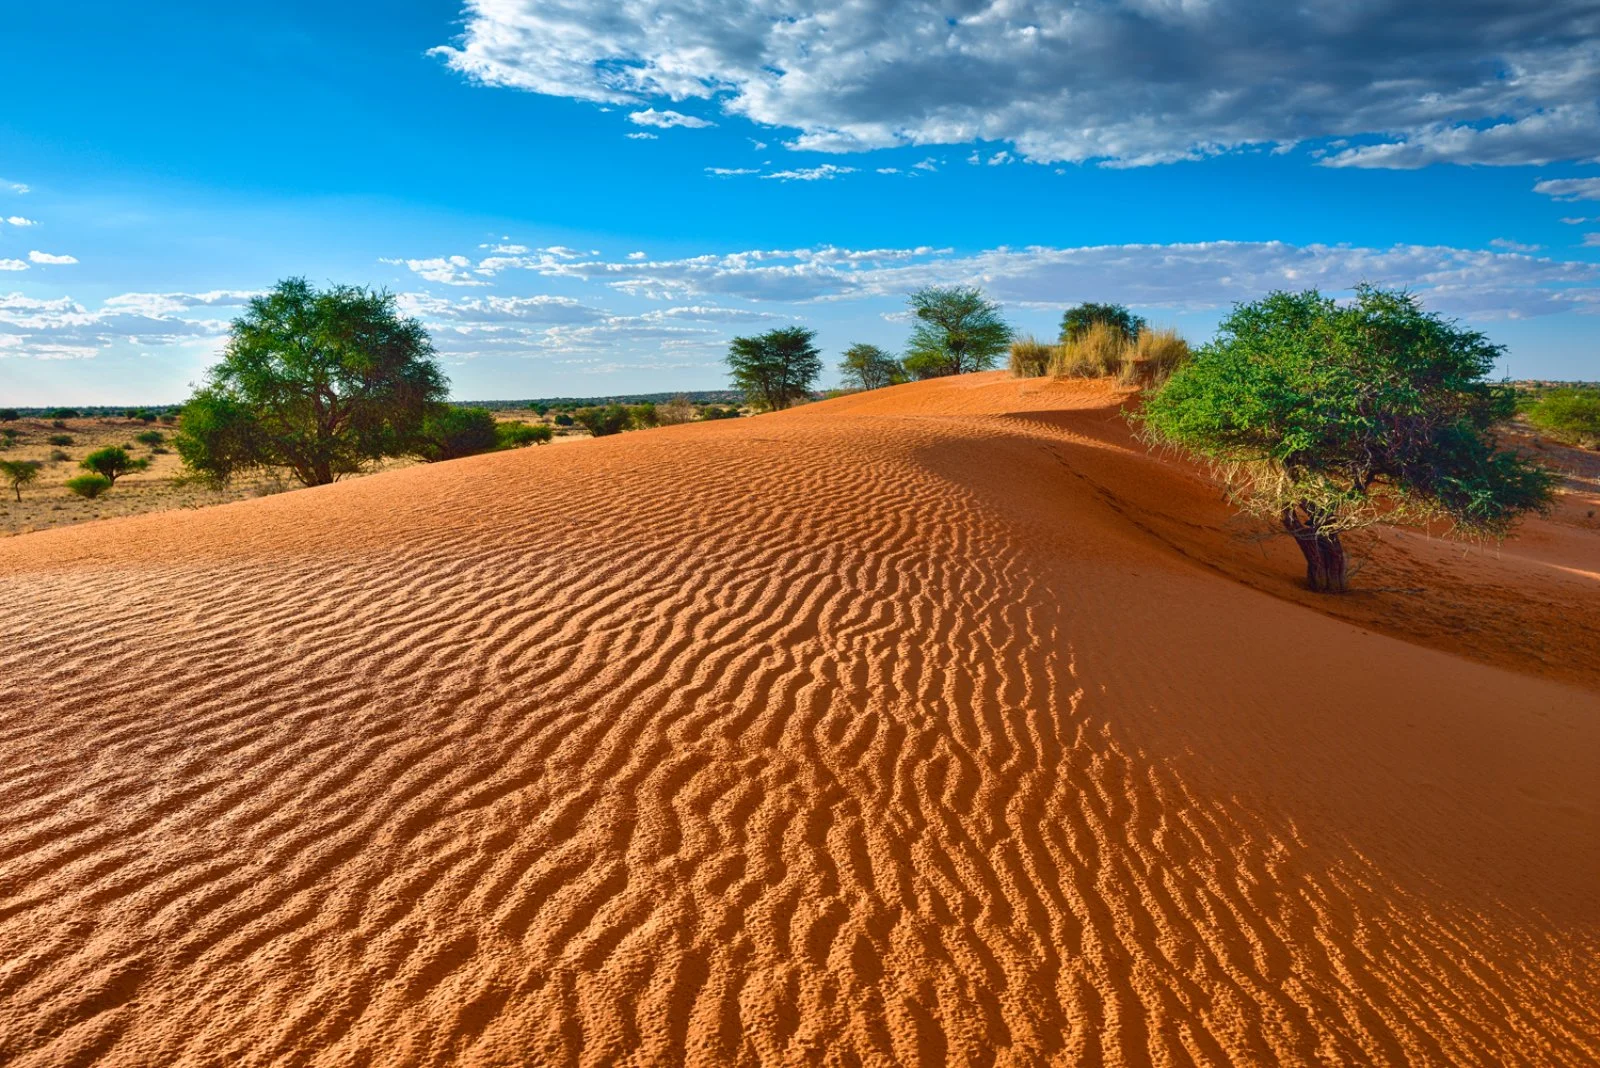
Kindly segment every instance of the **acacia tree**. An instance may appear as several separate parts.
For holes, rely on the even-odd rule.
[[[815,332],[798,326],[775,329],[753,337],[735,337],[731,343],[727,360],[733,385],[744,393],[755,406],[774,410],[785,409],[809,394],[822,369],[821,357],[814,345]]]
[[[1059,340],[1064,344],[1078,339],[1097,323],[1105,324],[1120,334],[1123,340],[1129,344],[1135,343],[1147,324],[1141,316],[1133,315],[1125,305],[1085,302],[1068,309],[1063,315],[1060,331]]]
[[[22,500],[21,492],[24,487],[30,485],[37,480],[42,466],[39,461],[0,460],[0,475],[14,492],[18,503]]]
[[[112,485],[123,475],[148,469],[150,463],[150,459],[134,459],[122,446],[109,446],[90,452],[80,463],[80,468],[101,475]]]
[[[417,320],[399,316],[390,293],[340,285],[318,291],[301,278],[290,278],[250,302],[246,313],[234,322],[222,362],[210,370],[207,381],[186,404],[176,445],[186,465],[204,477],[220,482],[247,468],[286,467],[304,485],[322,485],[362,469],[371,460],[414,451],[426,416],[444,402],[447,384],[426,331]]]
[[[927,287],[912,294],[909,299],[911,309],[917,320],[907,347],[904,368],[912,377],[924,379],[990,369],[1010,344],[1013,330],[1000,318],[998,305],[987,300],[978,288],[958,287]]]
[[[845,384],[865,391],[905,382],[907,378],[905,370],[899,361],[889,353],[875,345],[860,343],[847,349],[838,366]]]
[[[1294,538],[1306,561],[1308,586],[1318,592],[1346,592],[1348,580],[1342,533],[1381,521],[1449,521],[1458,535],[1503,536],[1522,513],[1547,509],[1554,482],[1551,472],[1497,447],[1493,428],[1515,411],[1512,391],[1485,381],[1502,349],[1482,335],[1422,310],[1414,295],[1361,286],[1354,302],[1343,307],[1315,292],[1275,292],[1262,301],[1238,306],[1219,326],[1219,334],[1149,399],[1139,417],[1148,435],[1209,461],[1223,475],[1232,497],[1245,511],[1273,519]]]

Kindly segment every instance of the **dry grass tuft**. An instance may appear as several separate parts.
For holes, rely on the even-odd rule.
[[[1010,347],[1009,366],[1010,373],[1015,377],[1041,377],[1049,373],[1050,365],[1056,350],[1054,346],[1041,342],[1029,334],[1014,341]]]
[[[1125,385],[1138,385],[1149,387],[1163,383],[1191,357],[1188,343],[1172,328],[1142,330],[1136,344],[1127,348],[1118,371],[1118,380]]]
[[[1095,322],[1076,338],[1059,346],[1051,363],[1050,372],[1054,377],[1106,377],[1120,374],[1125,355],[1131,348],[1118,330],[1102,322]]]

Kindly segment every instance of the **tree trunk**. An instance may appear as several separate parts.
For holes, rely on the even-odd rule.
[[[1308,586],[1313,592],[1330,593],[1348,593],[1348,578],[1345,552],[1338,534],[1323,532],[1316,523],[1302,518],[1294,510],[1285,510],[1282,519],[1283,526],[1294,538],[1306,561]]]

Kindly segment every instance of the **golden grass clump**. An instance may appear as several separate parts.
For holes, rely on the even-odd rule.
[[[1147,329],[1141,332],[1135,344],[1127,348],[1118,371],[1118,379],[1122,384],[1152,386],[1164,382],[1190,358],[1190,349],[1186,341],[1173,328]]]
[[[1120,374],[1125,354],[1131,347],[1119,330],[1103,322],[1094,322],[1077,337],[1059,346],[1051,363],[1050,372],[1054,377],[1104,377]]]
[[[1015,377],[1041,377],[1049,372],[1052,359],[1055,353],[1055,347],[1040,341],[1029,335],[1017,339],[1011,343],[1009,359],[1009,371]]]

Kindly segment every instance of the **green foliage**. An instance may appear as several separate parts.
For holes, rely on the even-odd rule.
[[[1273,294],[1259,302],[1238,306],[1220,325],[1217,339],[1203,348],[1148,400],[1141,417],[1147,434],[1214,463],[1242,508],[1282,523],[1305,551],[1312,588],[1343,590],[1343,551],[1337,535],[1374,522],[1447,520],[1462,534],[1503,535],[1520,515],[1547,508],[1555,479],[1550,472],[1496,446],[1493,428],[1513,413],[1512,391],[1485,381],[1502,349],[1480,334],[1423,311],[1414,296],[1362,286],[1354,303],[1343,307],[1315,292]],[[1336,563],[1338,574],[1317,574]]]
[[[1040,377],[1047,374],[1056,352],[1055,347],[1041,342],[1029,335],[1014,340],[1010,345],[1008,368],[1013,377]]]
[[[84,498],[93,499],[110,489],[113,484],[111,480],[97,473],[90,473],[67,480],[64,485],[71,493]]]
[[[172,426],[176,424],[178,420],[177,415],[172,413],[163,413],[158,417],[160,422],[164,425]]]
[[[61,447],[70,446],[76,443],[71,435],[63,434],[50,435],[47,439],[47,443],[51,445]]]
[[[521,422],[499,423],[496,429],[497,437],[497,447],[504,449],[515,448],[548,443],[553,439],[554,434],[552,426],[541,424],[531,425]]]
[[[147,409],[141,409],[128,412],[126,417],[143,422],[147,424],[155,422],[158,418],[156,414]]]
[[[741,414],[738,408],[730,406],[707,405],[701,411],[701,418],[706,421],[725,419],[738,418]]]
[[[552,420],[556,426],[565,427],[571,427],[575,425],[575,420],[571,415],[565,412],[560,412]]]
[[[19,420],[20,414],[15,408],[4,408],[0,410],[0,422],[9,422]]]
[[[695,418],[696,410],[688,398],[682,395],[678,395],[663,403],[656,406],[657,422],[662,425],[677,425],[689,422]]]
[[[134,437],[136,441],[151,447],[162,445],[165,441],[165,437],[160,431],[154,430],[148,430],[140,433]]]
[[[421,430],[414,447],[416,455],[428,462],[450,460],[493,450],[500,444],[493,412],[483,408],[440,405],[425,416]]]
[[[631,412],[627,407],[615,404],[581,409],[574,414],[575,421],[595,437],[615,435],[629,428],[631,421]]]
[[[909,304],[917,320],[902,364],[910,376],[919,379],[961,374],[990,369],[1010,344],[1013,330],[1000,318],[998,305],[987,300],[978,288],[958,287],[926,287],[910,295]]]
[[[47,414],[47,418],[54,420],[62,420],[79,418],[80,414],[77,409],[63,407],[50,410]]]
[[[1526,414],[1529,422],[1557,439],[1576,445],[1600,445],[1600,388],[1569,388],[1552,390],[1541,397]]]
[[[1129,354],[1131,347],[1123,334],[1114,327],[1102,322],[1094,322],[1073,340],[1060,344],[1052,361],[1051,371],[1056,376],[1079,377],[1103,377],[1118,374]]]
[[[318,291],[301,278],[290,278],[250,302],[246,313],[232,324],[231,337],[221,362],[210,370],[207,382],[186,405],[177,447],[187,465],[208,479],[218,483],[247,468],[286,468],[305,485],[327,484],[379,458],[417,452],[425,417],[445,400],[446,382],[425,329],[415,320],[398,316],[392,294],[344,285]]]
[[[639,428],[650,428],[658,426],[660,422],[657,407],[654,403],[646,402],[629,406],[630,418],[632,425]]]
[[[60,462],[69,461],[72,457],[67,453],[60,449],[53,449],[49,455],[49,462]]]
[[[1136,342],[1124,355],[1118,381],[1126,385],[1154,386],[1165,381],[1191,358],[1190,346],[1173,328],[1142,329]]]
[[[870,390],[905,382],[908,378],[905,369],[893,355],[875,345],[859,343],[847,349],[838,366],[846,388]]]
[[[822,369],[821,357],[814,345],[814,331],[798,326],[775,329],[754,337],[735,337],[731,344],[727,360],[733,385],[743,391],[752,404],[764,409],[781,410],[808,396]]]
[[[0,460],[0,478],[6,481],[15,494],[16,500],[20,503],[22,489],[37,480],[42,464],[37,461],[18,461]]]
[[[1124,305],[1086,302],[1068,309],[1063,315],[1059,338],[1062,344],[1077,340],[1095,323],[1105,324],[1117,332],[1125,343],[1131,344],[1137,341],[1146,324],[1144,319],[1131,313]]]
[[[134,459],[122,446],[108,446],[89,453],[80,463],[80,467],[103,476],[111,484],[124,475],[144,470],[149,467],[150,461],[146,459]]]

